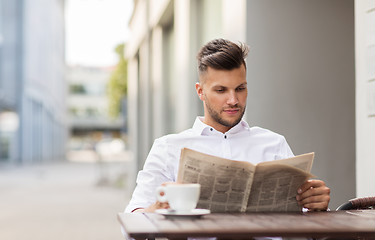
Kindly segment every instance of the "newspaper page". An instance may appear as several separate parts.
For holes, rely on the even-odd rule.
[[[314,152],[310,153],[303,154],[289,158],[285,159],[271,161],[259,163],[258,165],[273,165],[277,164],[288,165],[301,169],[301,170],[306,172],[310,172],[312,167],[314,156]]]
[[[180,165],[177,182],[186,183],[201,183],[201,193],[197,208],[209,209],[213,212],[242,212],[246,210],[247,202],[249,197],[251,184],[256,166],[246,162],[234,161],[205,154],[190,149],[184,148],[181,153]]]
[[[197,208],[202,208],[209,209],[213,212],[237,212],[294,211],[301,211],[301,207],[297,204],[296,197],[298,187],[305,181],[314,176],[309,173],[311,169],[314,155],[313,153],[306,154],[287,159],[265,162],[255,165],[248,162],[236,161],[205,154],[190,149],[184,148],[181,153],[180,164],[177,181],[184,183],[201,183],[201,193]]]
[[[296,198],[297,190],[305,181],[314,176],[310,174],[314,156],[314,153],[309,153],[286,159],[261,163],[256,166],[256,173],[255,173],[249,198],[246,211],[249,212],[284,212],[301,211],[302,207],[298,205]]]

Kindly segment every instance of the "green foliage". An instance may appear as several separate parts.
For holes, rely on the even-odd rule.
[[[119,55],[119,61],[115,69],[112,73],[109,82],[107,86],[107,93],[109,97],[109,113],[111,117],[118,117],[121,110],[121,100],[126,96],[127,92],[127,62],[124,57],[124,50],[125,44],[120,44],[115,48],[115,52]]]

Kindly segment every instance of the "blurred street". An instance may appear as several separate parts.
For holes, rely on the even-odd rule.
[[[0,239],[5,240],[61,240],[81,240],[85,239],[96,240],[119,240],[123,239],[116,214],[124,209],[128,201],[132,190],[128,186],[131,182],[131,174],[132,166],[130,160],[109,162],[75,162],[69,161],[16,167],[7,165],[0,165]]]

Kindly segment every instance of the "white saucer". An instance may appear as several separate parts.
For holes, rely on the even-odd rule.
[[[182,212],[166,209],[158,209],[154,211],[157,212],[155,213],[161,214],[167,217],[200,217],[204,215],[210,214],[210,210],[208,209],[194,209],[190,211],[186,211]]]

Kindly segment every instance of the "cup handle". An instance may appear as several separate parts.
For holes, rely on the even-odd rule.
[[[166,190],[165,186],[159,186],[156,190],[157,201],[158,200],[160,202],[167,202]],[[165,193],[164,194],[162,197],[161,193]]]

